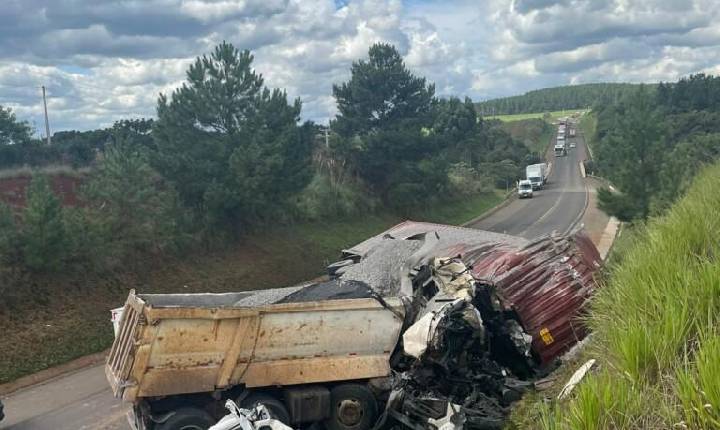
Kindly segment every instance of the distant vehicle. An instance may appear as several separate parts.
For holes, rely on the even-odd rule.
[[[532,182],[529,180],[525,179],[518,182],[518,194],[519,198],[533,198],[533,189]]]
[[[571,142],[569,146],[571,147],[569,148],[574,148],[576,147],[576,143],[575,142]]]
[[[575,137],[576,135],[576,130],[575,128],[571,128],[569,131],[569,136],[571,137]]]
[[[547,179],[547,165],[543,163],[536,164],[530,165],[526,167],[526,180],[530,180],[533,190],[542,189]]]
[[[565,156],[567,155],[567,147],[565,143],[560,141],[558,141],[554,147],[554,153],[556,157]]]

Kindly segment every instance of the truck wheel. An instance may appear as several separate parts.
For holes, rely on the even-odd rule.
[[[206,430],[217,422],[208,413],[201,409],[192,407],[184,407],[176,410],[174,415],[173,415],[165,422],[157,426],[157,430]]]
[[[365,386],[357,384],[344,384],[333,388],[330,393],[331,405],[330,418],[325,422],[327,430],[367,430],[373,427],[377,419],[378,414],[377,403],[375,398],[370,390]]]
[[[240,407],[246,409],[253,409],[259,404],[264,405],[267,409],[272,418],[276,419],[286,424],[290,425],[290,415],[286,407],[281,401],[270,395],[265,393],[252,393],[242,400],[239,404]]]

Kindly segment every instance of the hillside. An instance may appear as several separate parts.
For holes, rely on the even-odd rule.
[[[523,95],[494,99],[475,104],[477,109],[483,116],[546,112],[570,109],[581,109],[591,107],[597,104],[608,104],[618,99],[630,91],[636,89],[639,85],[624,83],[595,83],[591,84],[572,85],[541,89],[528,92]]]
[[[592,303],[589,322],[594,332],[592,340],[581,356],[557,381],[550,392],[538,393],[536,404],[515,415],[515,429],[532,427],[547,429],[655,429],[666,428],[701,429],[719,428],[720,414],[716,406],[720,404],[720,369],[717,358],[720,353],[720,333],[718,329],[720,264],[717,258],[720,248],[720,219],[716,215],[720,209],[720,199],[716,191],[720,183],[720,165],[714,165],[699,175],[686,195],[663,216],[650,221],[646,227],[636,227],[631,234],[625,233],[610,266],[609,275]],[[546,401],[542,397],[555,398],[558,390],[580,364],[591,358],[597,360],[594,372],[583,380],[569,399],[564,401]]]

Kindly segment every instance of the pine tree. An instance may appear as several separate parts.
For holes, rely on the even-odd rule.
[[[45,176],[38,175],[33,178],[27,191],[27,206],[24,212],[24,217],[21,238],[24,262],[28,269],[42,272],[55,271],[61,268],[67,256],[68,245],[63,222],[63,213],[60,201],[52,191],[49,181]]]
[[[290,196],[302,189],[311,180],[312,172],[310,168],[313,131],[309,125],[299,126],[301,106],[299,99],[289,105],[285,91],[267,89],[263,85],[263,78],[252,69],[253,56],[247,51],[239,51],[230,44],[224,42],[217,46],[211,55],[199,57],[187,72],[187,82],[169,98],[162,95],[158,102],[158,118],[153,130],[157,150],[152,160],[154,167],[175,186],[183,202],[192,209],[208,228],[236,228],[240,225],[275,216],[281,211]]]

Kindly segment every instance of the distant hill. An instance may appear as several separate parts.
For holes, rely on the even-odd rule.
[[[616,100],[629,91],[637,88],[638,84],[620,83],[594,83],[590,84],[573,85],[549,88],[531,91],[521,95],[484,101],[476,104],[478,112],[484,115],[504,115],[576,109],[591,107],[598,102],[604,104]]]

